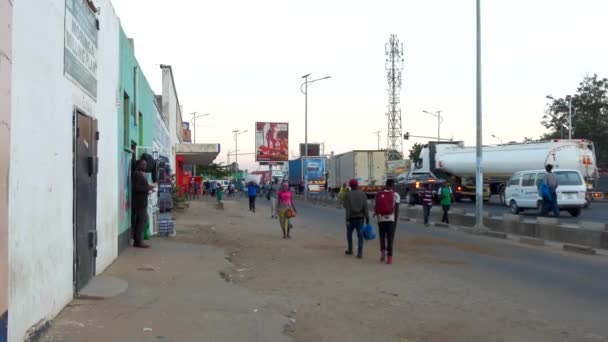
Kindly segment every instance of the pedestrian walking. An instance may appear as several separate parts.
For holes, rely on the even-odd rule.
[[[449,224],[449,218],[448,214],[451,206],[454,200],[453,193],[451,188],[449,184],[445,183],[440,190],[440,202],[443,211],[442,222],[443,223]]]
[[[280,186],[280,190],[277,194],[276,205],[276,213],[278,213],[279,221],[282,231],[284,239],[290,239],[291,237],[290,232],[293,227],[290,220],[297,212],[293,200],[293,195],[289,188],[288,183],[282,183]],[[278,181],[277,184],[278,187]]]
[[[216,195],[217,187],[217,183],[215,181],[211,181],[210,186],[211,193],[211,197],[215,197]]]
[[[399,217],[399,211],[400,197],[398,193],[394,191],[394,187],[395,183],[394,179],[388,179],[384,190],[379,192],[376,195],[375,210],[375,216],[377,216],[380,239],[380,246],[381,254],[380,261],[389,264],[393,264],[393,243],[395,235],[397,222]]]
[[[269,195],[271,211],[271,218],[274,219],[278,217],[277,202],[278,197],[278,193],[282,190],[283,185],[280,185],[278,179],[275,179],[271,185],[269,191]],[[289,188],[288,184],[284,184],[287,186],[287,190],[289,190]]]
[[[199,182],[196,180],[194,180],[194,199],[198,199],[199,196],[200,186]]]
[[[353,244],[352,235],[355,230],[357,233],[357,239],[358,245],[357,254],[357,258],[362,258],[363,252],[363,244],[364,240],[363,233],[363,228],[364,222],[369,224],[369,215],[367,203],[367,195],[358,189],[358,182],[356,179],[352,179],[348,182],[351,189],[344,197],[344,204],[347,229],[347,241],[348,247],[344,254],[349,255],[353,255]]]
[[[132,236],[134,241],[133,246],[137,248],[149,248],[149,245],[143,243],[143,231],[148,221],[147,208],[148,210],[148,196],[156,187],[149,185],[146,172],[147,164],[144,159],[139,159],[136,163],[136,169],[133,174],[132,191],[133,195],[132,204]]]
[[[230,182],[232,183],[229,183],[228,188],[228,197],[230,198],[234,197],[235,189],[234,183]]]
[[[431,189],[430,188],[430,184],[426,183],[425,185],[424,183],[424,190],[420,193],[421,196],[423,208],[424,223],[427,227],[429,224],[429,218],[431,214],[431,210],[433,205],[433,193]]]
[[[257,188],[254,182],[250,182],[247,187],[249,202],[249,209],[250,211],[255,213],[255,205],[258,192]]]
[[[220,203],[222,202],[223,193],[223,189],[222,185],[218,183],[217,185],[216,196],[217,202]]]
[[[557,178],[553,172],[552,174],[553,165],[548,163],[545,167],[546,173],[543,182],[548,188],[550,196],[551,197],[543,200],[543,206],[541,211],[541,215],[547,216],[549,212],[552,212],[555,217],[559,217],[560,213],[557,198],[556,188],[559,186]]]
[[[341,187],[339,193],[338,192],[338,197],[340,205],[344,206],[344,201],[346,193],[348,192],[348,188],[346,183],[344,183]]]

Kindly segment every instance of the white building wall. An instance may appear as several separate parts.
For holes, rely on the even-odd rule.
[[[119,181],[117,171],[120,167],[120,158],[117,154],[118,148],[118,119],[123,117],[117,114],[119,109],[118,97],[120,85],[120,60],[119,41],[120,23],[109,0],[95,1],[100,8],[99,61],[99,92],[96,111],[100,140],[98,145],[99,161],[97,204],[97,214],[98,254],[96,262],[96,273],[100,274],[118,257],[118,238],[119,214],[118,210],[119,196],[117,185]]]
[[[161,66],[162,70],[162,113],[169,118],[169,130],[172,147],[172,154],[170,158],[172,172],[175,172],[176,162],[175,146],[181,142],[181,131],[182,127],[181,118],[181,110],[177,95],[175,88],[173,76],[171,68],[168,66]]]
[[[54,317],[73,298],[73,153],[72,113],[75,106],[88,115],[97,118],[101,137],[99,144],[98,204],[97,225],[99,235],[98,272],[106,267],[116,255],[117,197],[117,145],[116,96],[118,81],[118,45],[117,20],[108,0],[96,0],[96,4],[101,7],[98,55],[98,98],[96,102],[64,76],[64,26],[65,0],[20,0],[14,2],[13,51],[11,163],[10,168],[11,180],[9,188],[9,304],[9,341],[21,341],[31,327]]]

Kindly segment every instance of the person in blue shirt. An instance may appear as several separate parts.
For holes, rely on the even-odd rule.
[[[249,200],[249,206],[250,212],[254,212],[255,214],[255,204],[257,196],[258,190],[258,188],[254,182],[250,182],[247,188]]]

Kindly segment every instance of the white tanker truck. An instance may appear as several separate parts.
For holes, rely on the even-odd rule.
[[[500,195],[500,200],[504,205],[504,191],[506,183],[513,173],[521,171],[543,169],[546,164],[551,164],[557,169],[574,169],[579,170],[585,179],[590,193],[598,177],[594,143],[585,139],[574,140],[557,140],[483,146],[483,154],[482,165],[484,181],[484,200],[489,200],[491,195]],[[440,178],[444,178],[452,183],[456,201],[465,198],[475,199],[476,147],[465,147],[463,142],[430,142],[421,150],[420,159],[414,167],[415,171],[426,172],[431,172]]]

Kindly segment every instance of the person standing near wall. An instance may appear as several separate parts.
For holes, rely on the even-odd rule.
[[[154,191],[155,187],[148,184],[146,171],[147,169],[147,163],[143,158],[136,161],[136,169],[133,174],[132,191],[133,195],[132,206],[132,233],[134,242],[133,246],[137,248],[149,248],[149,245],[143,243],[143,232],[148,220],[147,207],[148,209],[148,196],[150,192]]]

